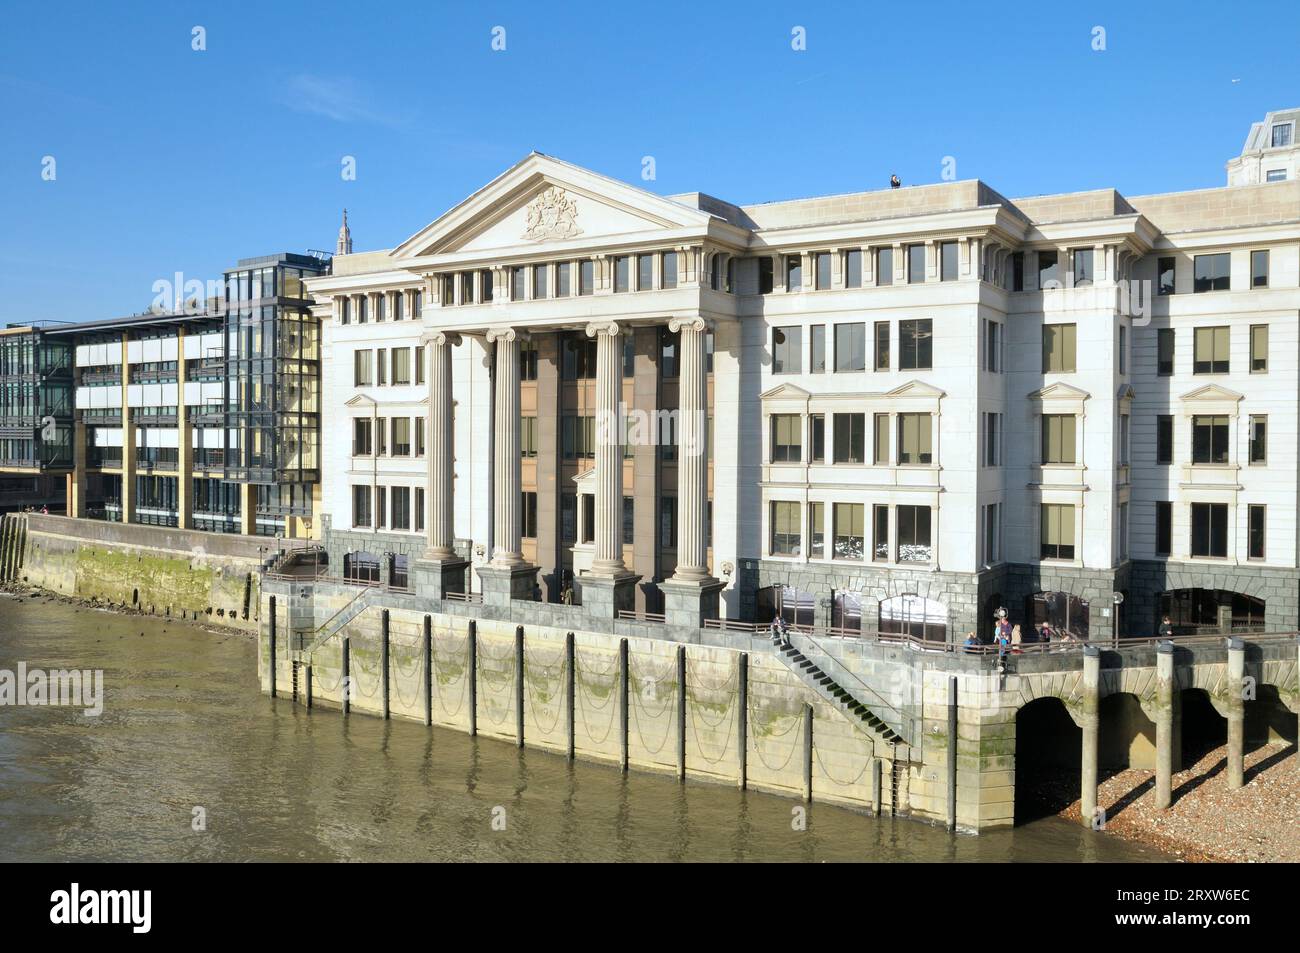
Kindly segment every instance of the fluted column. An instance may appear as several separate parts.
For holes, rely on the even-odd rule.
[[[426,521],[427,545],[425,559],[441,561],[454,558],[453,415],[451,348],[460,342],[459,334],[434,333],[426,342],[429,396],[427,466]]]
[[[596,405],[596,484],[593,574],[604,576],[618,576],[627,572],[622,555],[622,416],[619,412],[621,392],[621,363],[620,328],[613,322],[590,324],[586,330],[597,342]]]
[[[495,343],[494,458],[494,545],[491,563],[496,568],[510,568],[523,565],[520,518],[521,471],[520,448],[520,336],[513,328],[488,330],[486,337],[489,343]]]
[[[705,527],[707,500],[707,382],[705,346],[708,325],[702,318],[671,320],[669,328],[680,335],[679,406],[680,444],[678,454],[678,558],[673,580],[685,582],[709,581]]]

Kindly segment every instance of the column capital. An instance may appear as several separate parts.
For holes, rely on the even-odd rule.
[[[670,332],[677,333],[683,330],[689,330],[699,332],[713,330],[713,323],[709,320],[697,315],[686,317],[677,317],[671,318],[668,324]]]
[[[420,339],[420,343],[423,345],[433,344],[441,346],[447,345],[454,346],[459,346],[463,340],[459,333],[446,331],[430,331],[423,334]]]
[[[490,327],[485,330],[485,338],[488,343],[493,343],[500,341],[511,344],[517,340],[526,341],[530,339],[530,335],[527,331],[511,327]]]
[[[586,327],[586,336],[594,338],[601,334],[616,337],[621,333],[621,328],[617,322],[610,320],[602,320],[589,323]]]

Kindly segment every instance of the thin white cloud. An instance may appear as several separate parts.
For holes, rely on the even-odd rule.
[[[301,73],[290,77],[284,87],[280,99],[283,104],[297,111],[345,123],[359,122],[379,124],[396,128],[409,125],[410,116],[382,109],[374,103],[373,98],[350,77],[325,77],[313,74]]]

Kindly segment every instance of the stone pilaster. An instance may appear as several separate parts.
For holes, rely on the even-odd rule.
[[[1156,647],[1156,708],[1155,713],[1156,735],[1156,808],[1167,809],[1172,803],[1172,775],[1174,768],[1174,726],[1176,695],[1174,677],[1174,664],[1173,643],[1165,640]]]

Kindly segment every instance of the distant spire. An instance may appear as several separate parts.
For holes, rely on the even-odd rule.
[[[342,224],[339,231],[336,250],[336,255],[345,255],[352,254],[352,240],[347,218],[347,210],[344,208],[343,213]]]

